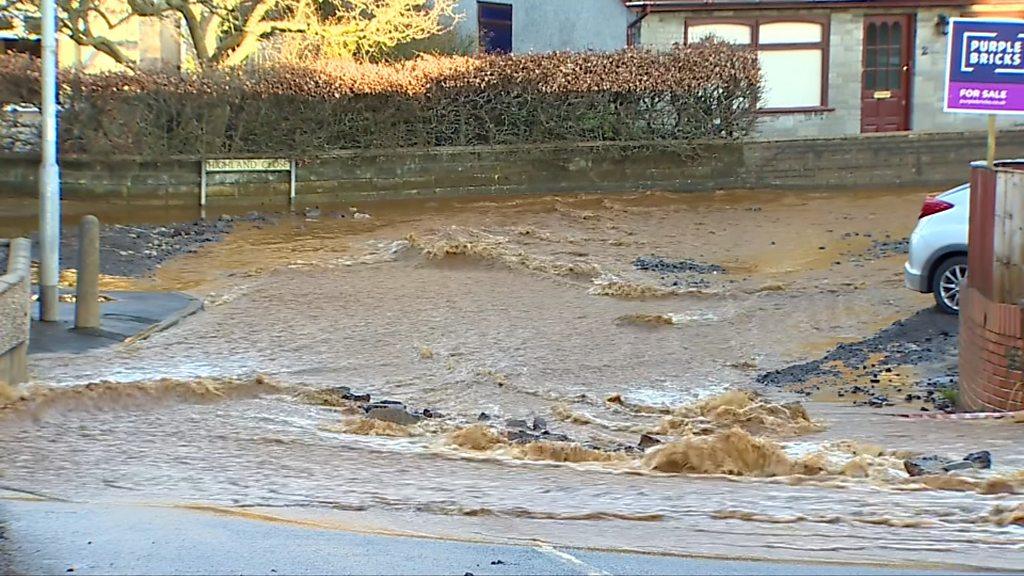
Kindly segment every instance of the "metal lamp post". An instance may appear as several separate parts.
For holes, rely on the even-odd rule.
[[[58,297],[60,234],[60,177],[57,159],[57,62],[56,39],[56,9],[55,0],[41,0],[42,63],[41,80],[41,111],[42,117],[41,158],[39,184],[40,214],[39,229],[40,253],[39,284],[40,319],[44,321],[57,321]]]

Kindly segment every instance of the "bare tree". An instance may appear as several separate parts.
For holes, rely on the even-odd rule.
[[[456,0],[58,0],[59,30],[79,45],[93,48],[128,68],[134,68],[137,62],[126,52],[120,29],[137,17],[172,18],[181,21],[183,32],[193,51],[196,63],[201,68],[238,65],[257,52],[264,42],[274,37],[287,36],[286,46],[336,57],[357,57],[377,55],[397,45],[447,32],[459,17],[454,13]],[[38,12],[38,0],[0,0],[0,12],[11,10],[33,13]]]

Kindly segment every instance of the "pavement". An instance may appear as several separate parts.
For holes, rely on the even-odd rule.
[[[33,305],[29,349],[29,355],[44,353],[77,353],[130,340],[136,340],[172,326],[185,317],[202,309],[202,303],[198,299],[179,292],[156,292],[102,291],[101,294],[110,297],[112,301],[100,303],[100,329],[74,329],[74,303],[60,302],[57,322],[42,322],[38,321],[39,305]],[[61,294],[74,294],[69,290],[62,290]]]
[[[359,533],[217,514],[184,508],[164,506],[77,503],[17,497],[8,492],[0,500],[0,568],[18,574],[471,574],[738,574],[835,575],[858,574],[954,574],[903,567],[896,569],[860,565],[816,564],[710,559],[586,550],[540,544],[491,544]]]

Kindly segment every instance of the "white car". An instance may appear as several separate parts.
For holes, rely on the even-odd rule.
[[[905,265],[905,283],[908,288],[923,293],[933,292],[939,310],[956,315],[959,311],[959,293],[960,283],[967,273],[967,257],[970,185],[964,184],[940,194],[926,198],[921,210],[918,223],[910,237],[908,260]]]

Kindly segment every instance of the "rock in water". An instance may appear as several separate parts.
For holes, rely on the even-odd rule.
[[[368,412],[374,409],[381,408],[393,408],[403,410],[405,409],[405,405],[401,402],[390,400],[381,400],[375,402],[369,403],[364,406],[364,410]]]
[[[950,472],[958,470],[973,469],[975,468],[974,464],[968,461],[964,460],[951,462],[943,466],[942,470],[946,472]]]
[[[379,407],[370,410],[367,414],[367,417],[406,426],[417,423],[421,418],[402,409],[391,407]]]
[[[945,458],[935,455],[919,457],[904,460],[904,467],[908,474],[912,477],[935,474],[942,474],[948,471],[944,467],[954,462],[952,459]]]
[[[505,432],[505,438],[512,443],[523,444],[538,441],[540,440],[540,436],[521,429],[515,430],[509,430]]]
[[[528,422],[523,419],[508,419],[505,423],[508,428],[513,428],[517,429],[530,430],[532,429]]]
[[[990,451],[985,450],[971,453],[964,457],[964,461],[972,463],[975,468],[982,469],[990,469],[992,464]]]
[[[639,439],[638,446],[641,450],[646,450],[654,446],[662,444],[662,441],[655,437],[647,434],[642,434]]]

